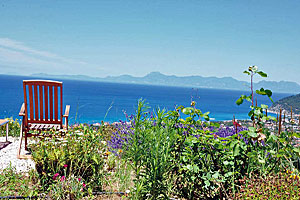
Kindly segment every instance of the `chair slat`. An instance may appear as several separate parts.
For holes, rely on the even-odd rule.
[[[33,120],[34,119],[33,114],[33,109],[34,111],[33,106],[33,96],[32,85],[28,85],[29,101],[30,116],[30,120]],[[26,107],[25,109],[27,109]]]
[[[60,106],[61,104],[60,109],[60,115],[61,123],[60,123],[62,127],[63,123],[63,90],[61,85],[60,87]]]
[[[55,117],[55,121],[58,121],[58,87],[56,86],[54,86],[54,104],[55,108],[54,109]]]
[[[56,124],[30,124],[30,129],[33,130],[46,130],[53,129],[57,130],[60,129],[60,125]]]
[[[56,121],[58,122],[52,121],[48,121],[50,120],[46,121],[43,121],[43,122],[35,120],[28,120],[28,123],[38,123],[51,124],[60,124],[60,122],[61,120]]]
[[[35,106],[34,104],[35,109],[34,107],[35,111],[35,120],[39,121],[37,120],[39,120],[38,111],[38,96],[37,85],[34,85],[34,102]]]
[[[28,111],[27,104],[28,106],[27,93],[26,86],[24,82],[23,83],[23,87],[24,99],[24,103],[21,108],[19,115],[21,116],[20,113],[25,113],[25,116],[23,118],[24,124],[27,124],[28,116]],[[23,106],[24,104],[24,108]]]
[[[43,105],[43,86],[41,85],[39,85],[39,96],[40,110],[40,121],[44,121],[44,115],[43,117],[44,112]]]
[[[51,86],[49,86],[49,94],[50,108],[50,121],[53,121],[53,87]]]
[[[45,121],[48,121],[48,86],[45,85],[44,88],[44,95],[45,109]]]

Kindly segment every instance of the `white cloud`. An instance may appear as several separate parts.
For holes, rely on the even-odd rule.
[[[21,42],[17,41],[7,38],[0,38],[0,56],[1,60],[0,61],[13,62],[13,63],[20,62],[24,62],[34,64],[48,63],[48,64],[52,63],[61,64],[65,63],[71,64],[82,65],[86,65],[87,63],[80,61],[78,61],[67,58],[45,51],[37,50],[28,46],[25,45]]]
[[[0,47],[0,73],[9,73],[13,72],[19,74],[29,75],[33,73],[38,73],[42,72],[46,73],[50,73],[52,74],[56,72],[67,72],[69,65],[51,61],[49,61],[33,57],[27,55],[22,52],[15,51],[13,50]]]
[[[30,56],[27,55],[22,52],[17,51],[8,49],[1,47],[0,48],[0,60],[3,62],[17,64],[17,63],[30,64],[51,64],[47,61],[43,61],[45,60],[40,59]]]

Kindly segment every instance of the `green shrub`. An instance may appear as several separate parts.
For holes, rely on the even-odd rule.
[[[285,172],[283,171],[279,173],[267,175],[266,177],[262,176],[254,177],[250,179],[245,178],[237,181],[242,183],[240,188],[238,192],[233,195],[231,193],[231,198],[234,199],[283,199],[294,200],[299,199],[300,193],[300,189],[299,176],[291,172]]]
[[[292,170],[298,161],[300,148],[293,145],[293,137],[300,137],[298,133],[290,132],[271,133],[269,129],[264,127],[264,123],[269,120],[277,120],[264,114],[267,105],[254,105],[253,100],[254,91],[251,86],[251,94],[247,96],[243,95],[235,102],[239,105],[245,100],[252,102],[249,114],[253,126],[241,128],[237,123],[233,122],[234,127],[219,127],[220,125],[209,122],[208,112],[204,113],[195,107],[195,102],[191,102],[191,107],[180,106],[176,110],[167,112],[157,110],[154,117],[150,115],[144,101],[139,101],[135,117],[131,119],[130,124],[124,123],[113,135],[109,144],[113,152],[117,152],[116,148],[124,150],[120,156],[130,162],[135,173],[134,188],[132,199],[153,199],[166,198],[176,195],[188,199],[202,199],[229,198],[230,191],[234,193],[241,183],[236,181],[244,177],[263,176],[272,173],[277,173],[285,167]],[[264,77],[268,75],[252,66],[245,72],[251,76],[251,81],[256,73]],[[261,88],[255,92],[260,95],[264,95],[272,100],[272,91]],[[228,130],[225,134],[223,129]]]
[[[96,190],[102,190],[103,176],[104,155],[107,150],[106,143],[102,141],[102,137],[100,132],[98,132],[87,126],[79,126],[70,131],[64,136],[60,138],[56,137],[48,138],[41,138],[41,140],[35,144],[31,144],[32,155],[36,165],[36,169],[39,174],[44,189],[48,188],[53,182],[53,178],[56,173],[60,174],[66,173],[66,177],[73,175],[77,177],[81,177],[84,182],[90,187]]]
[[[17,119],[14,120],[13,118],[5,118],[10,121],[8,122],[9,126],[9,130],[8,134],[9,136],[18,137],[20,136],[20,126],[21,120],[19,124],[19,120]],[[0,136],[5,136],[6,132],[6,124],[5,126],[1,126],[0,129]]]
[[[86,185],[82,180],[81,178],[78,178],[73,175],[72,175],[68,177],[57,175],[58,176],[53,176],[55,177],[55,181],[54,182],[50,187],[49,197],[52,199],[61,200],[69,199],[72,200],[78,200],[83,198],[84,196],[84,192],[82,191],[86,190]]]
[[[9,167],[0,171],[0,192],[1,196],[31,196],[35,196],[39,194],[40,192],[39,182],[37,176],[37,174],[33,171],[31,171],[27,174],[17,173],[15,168],[10,165]]]

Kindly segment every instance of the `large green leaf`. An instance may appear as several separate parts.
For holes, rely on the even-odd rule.
[[[269,97],[273,96],[272,95],[272,91],[267,89],[268,90],[265,90],[266,95]]]
[[[295,137],[296,137],[300,138],[300,133],[294,132],[293,132],[292,136]]]
[[[236,102],[237,105],[241,105],[243,102],[243,100],[241,96]]]
[[[265,159],[259,159],[261,158],[258,159],[259,163],[264,164],[265,163]]]
[[[295,148],[297,147],[293,148],[293,151],[297,153],[300,153],[300,148]]]
[[[249,127],[249,129],[248,127],[249,131],[254,132],[256,131],[256,128],[254,127]]]
[[[242,72],[246,74],[249,75],[250,75],[250,72],[246,71]]]
[[[258,109],[254,110],[254,112],[255,115],[260,115],[261,113],[262,112]]]
[[[193,170],[193,166],[189,164],[189,165],[186,166],[187,169],[192,171]]]
[[[195,109],[191,107],[187,107],[183,109],[182,108],[182,112],[187,115],[191,114],[194,110]]]
[[[226,159],[223,163],[224,165],[228,165],[229,163]]]
[[[223,176],[228,177],[229,177],[233,175],[233,172],[228,172]]]
[[[210,182],[207,180],[204,181],[204,182],[207,187],[211,186],[210,185]]]
[[[220,176],[218,175],[220,175],[218,171],[211,176],[216,179]]]
[[[203,115],[204,119],[207,121],[209,121],[209,116],[207,115]]]
[[[274,121],[278,121],[277,120],[276,118],[272,116],[268,116],[269,119]]]
[[[264,88],[259,89],[261,90],[256,90],[256,93],[262,95],[266,95],[266,93],[264,89]]]
[[[248,114],[249,117],[252,117],[254,113],[254,110],[251,110]]]
[[[256,138],[258,136],[256,132],[252,131],[249,131],[248,134],[250,137]],[[249,129],[252,128],[251,126]]]
[[[209,115],[210,114],[209,110],[208,112],[206,112],[202,115]]]
[[[98,165],[99,164],[98,159],[97,160],[95,153],[92,157],[92,160]]]
[[[196,165],[193,166],[193,171],[196,173],[200,172],[199,171],[199,167]]]
[[[252,95],[250,95],[245,98],[248,102],[252,102]]]
[[[264,116],[260,119],[264,122],[269,118],[265,116]]]
[[[262,77],[267,77],[267,74],[261,71],[256,72]]]
[[[233,156],[237,156],[240,155],[240,147],[239,143],[237,144],[236,144],[233,150]]]

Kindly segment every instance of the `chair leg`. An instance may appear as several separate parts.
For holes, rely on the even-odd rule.
[[[30,155],[21,155],[21,148],[22,144],[23,132],[25,135],[24,134],[25,140],[25,148],[27,151],[27,132],[26,128],[25,130],[23,130],[24,128],[24,124],[23,122],[25,121],[22,121],[22,124],[20,130],[19,149],[18,147],[17,158],[20,159],[32,159],[32,156]]]
[[[19,142],[19,146],[17,154],[17,158],[20,159],[21,157],[21,148],[22,144],[23,132],[23,124],[21,123],[20,133]]]
[[[27,147],[27,133],[25,131],[25,150],[27,151],[28,150]]]

